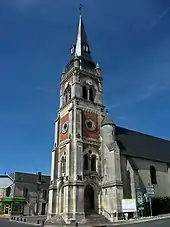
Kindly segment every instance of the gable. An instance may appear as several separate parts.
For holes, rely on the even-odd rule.
[[[13,180],[7,175],[0,175],[0,189],[4,189],[7,188],[13,184]]]
[[[124,128],[116,126],[116,138],[119,147],[122,154],[130,156],[137,157],[145,158],[153,160],[161,161],[165,162],[170,163],[170,141],[155,137],[131,130]]]

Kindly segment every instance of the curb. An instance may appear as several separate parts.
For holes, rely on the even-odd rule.
[[[151,222],[157,220],[169,219],[170,217],[170,215],[168,216],[159,217],[161,216],[153,217],[151,217],[140,219],[135,220],[133,219],[126,221],[126,220],[108,224],[104,224],[88,225],[89,224],[85,225],[78,225],[81,227],[107,227],[122,226],[134,224],[147,222]],[[61,225],[48,224],[44,226],[47,227],[57,227],[55,226],[61,227]],[[70,225],[70,227],[74,227],[76,225]],[[65,226],[67,226],[66,224]]]
[[[170,217],[170,215],[166,215],[168,216],[163,216],[149,217],[138,219],[134,220],[136,219],[127,220],[127,221],[125,220],[117,222],[104,225],[104,224],[95,225],[95,227],[109,227],[125,225],[129,225],[139,223],[150,222],[154,221],[159,220],[169,219]],[[20,223],[28,225],[39,226],[43,226],[45,225],[47,227],[53,227],[56,225],[50,224],[48,225],[47,223],[47,226],[43,220],[38,220],[36,221],[40,223],[35,223],[27,222],[26,217],[25,219],[20,217],[12,217],[14,218],[10,217],[12,218],[8,220],[12,222]],[[84,227],[93,227],[93,225],[84,225]]]
[[[32,222],[28,222],[27,219],[27,218],[22,217],[18,217],[12,216],[9,220],[9,221],[14,222],[25,224],[30,225],[40,226],[44,226],[45,222],[46,221],[42,220],[37,219],[36,222],[37,223]]]
[[[169,219],[170,218],[170,214],[169,216],[165,216],[161,217],[162,216],[154,217],[152,219],[152,217],[144,219],[133,220],[118,222],[120,223],[114,223],[110,225],[107,225],[111,227],[111,226],[126,225],[134,224],[138,223],[151,222],[157,220]]]

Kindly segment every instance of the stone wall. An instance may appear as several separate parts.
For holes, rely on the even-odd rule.
[[[154,166],[156,170],[156,174],[157,184],[154,185],[155,191],[156,196],[170,196],[170,190],[169,192],[170,182],[170,169],[166,163],[150,160],[140,158],[136,158],[128,157],[122,155],[121,158],[121,168],[123,185],[124,193],[124,198],[135,198],[135,195],[136,189],[140,189],[144,194],[146,191],[146,189],[149,183],[151,184],[150,171],[150,166]]]

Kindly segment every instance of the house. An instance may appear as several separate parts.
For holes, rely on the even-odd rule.
[[[42,215],[46,214],[48,199],[48,190],[50,182],[50,176],[43,175],[42,176],[40,172],[38,175],[36,174],[19,172],[15,172],[8,175],[7,174],[1,175],[0,176],[0,200],[1,204],[0,208],[1,214],[26,215],[42,214]]]

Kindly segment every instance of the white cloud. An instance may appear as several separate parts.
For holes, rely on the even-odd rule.
[[[153,27],[154,27],[167,15],[170,11],[170,7],[167,7],[163,12],[158,19],[159,20],[156,20],[152,26]]]
[[[108,105],[108,109],[109,111],[115,108],[122,108],[124,106],[126,108],[130,108],[137,104],[141,102],[145,102],[152,98],[156,95],[160,93],[165,92],[170,90],[170,86],[168,84],[166,85],[153,83],[153,84],[148,85],[139,95],[133,97],[129,96],[128,99],[126,97],[125,100],[122,102],[116,103],[112,105]]]

